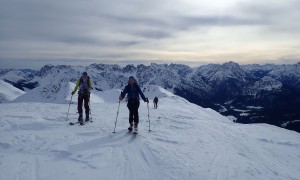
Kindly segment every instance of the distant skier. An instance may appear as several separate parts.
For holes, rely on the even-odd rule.
[[[157,109],[158,105],[158,97],[155,97],[153,101],[154,105],[154,109]]]
[[[140,95],[144,102],[150,103],[147,97],[146,99],[135,79],[131,76],[132,77],[129,77],[128,83],[120,95],[119,98],[120,102],[124,98],[126,94],[128,94],[127,97],[128,97],[127,106],[129,110],[129,122],[130,126],[129,126],[128,130],[131,131],[133,130],[133,125],[134,125],[134,132],[136,133],[138,129],[139,119],[138,110],[140,103]]]
[[[85,121],[89,121],[89,117],[90,109],[89,105],[90,97],[90,89],[92,89],[92,83],[87,73],[88,72],[83,72],[83,73],[80,79],[78,80],[74,90],[71,94],[74,95],[78,89],[79,87],[78,96],[78,105],[77,109],[79,114],[78,120],[79,122],[83,122],[83,112],[82,105],[83,107],[83,102],[84,100],[85,113],[86,117]]]

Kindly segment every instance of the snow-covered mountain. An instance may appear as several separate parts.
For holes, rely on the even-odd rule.
[[[35,102],[54,103],[67,103],[70,101],[71,97],[71,93],[74,89],[75,88],[75,84],[70,82],[52,82],[49,84],[47,84],[39,86],[30,91],[25,94],[20,96],[13,101],[14,102]],[[94,95],[94,93],[91,93],[91,102],[103,102],[103,100],[97,96]],[[73,100],[72,98],[72,102],[77,102],[77,94],[75,94]]]
[[[20,70],[14,69],[9,69],[5,70],[0,70],[1,79],[4,80],[10,81],[11,82],[26,81],[30,80],[30,77],[26,74]]]
[[[157,86],[150,86],[144,89],[146,96],[150,97],[156,95],[160,96],[159,109],[153,109],[153,105],[150,100],[150,114],[151,132],[148,132],[148,111],[146,103],[141,103],[139,110],[140,117],[139,134],[135,135],[128,133],[128,111],[125,101],[121,103],[117,126],[115,135],[112,133],[118,107],[118,96],[120,90],[97,91],[95,96],[104,101],[91,102],[93,122],[82,126],[69,126],[66,120],[68,104],[60,104],[29,102],[8,103],[0,104],[0,179],[47,180],[97,180],[101,179],[110,180],[151,180],[155,179],[160,180],[170,179],[175,180],[209,180],[214,179],[218,180],[287,179],[299,179],[300,175],[300,134],[292,131],[265,124],[254,124],[250,125],[234,123],[212,109],[200,107]],[[76,104],[72,104],[69,116],[70,121],[77,121]]]
[[[10,84],[5,82],[2,80],[0,80],[0,103],[9,102],[24,94],[25,92],[17,88]]]
[[[58,66],[46,65],[38,71],[30,73],[26,73],[16,70],[4,70],[0,71],[0,78],[8,82],[21,89],[27,90],[37,87],[40,94],[46,98],[51,92],[55,92],[61,86],[65,86],[69,82],[75,83],[79,78],[83,71],[87,71],[93,81],[95,93],[108,90],[121,89],[126,85],[129,76],[135,76],[142,87],[154,86],[158,86],[201,106],[212,108],[227,116],[232,115],[237,118],[236,122],[249,123],[264,122],[275,125],[280,126],[288,122],[300,119],[300,115],[298,107],[300,106],[300,63],[288,65],[242,65],[232,62],[228,62],[223,64],[213,64],[205,65],[195,68],[191,68],[185,65],[171,64],[156,64],[154,63],[149,66],[141,65],[136,66],[130,65],[123,67],[117,65],[97,64],[93,64],[86,67],[70,66]],[[44,88],[48,86],[52,86],[50,92],[42,92]],[[58,102],[58,100],[52,100],[52,102]],[[60,102],[65,101],[60,98]],[[296,130],[300,132],[300,129],[293,129]]]
[[[218,93],[221,88],[225,87],[233,90],[238,87],[247,85],[253,87],[253,89],[259,86],[259,89],[269,89],[272,82],[267,83],[269,81],[279,81],[276,83],[287,84],[299,90],[300,88],[300,63],[291,65],[245,65],[241,66],[233,62],[229,62],[220,65],[216,64],[203,65],[198,68],[191,68],[185,65],[169,64],[156,64],[154,63],[149,66],[139,65],[136,67],[132,65],[128,65],[123,68],[117,65],[95,64],[85,67],[67,66],[63,65],[59,66],[46,65],[38,71],[32,74],[26,74],[19,70],[0,70],[0,79],[16,84],[20,81],[25,81],[28,83],[37,83],[37,85],[43,84],[55,79],[61,79],[64,81],[68,81],[75,82],[80,76],[83,71],[87,70],[96,87],[100,90],[106,90],[123,87],[126,83],[128,76],[135,76],[141,85],[158,85],[168,90],[173,91],[176,89],[185,89],[187,85],[191,86],[191,89],[197,89],[207,93],[213,91],[213,93]],[[224,89],[222,89],[222,94],[224,95]],[[234,94],[234,91],[229,91],[233,94]],[[248,91],[242,92],[246,94]]]
[[[19,89],[20,89],[23,91],[28,91],[38,86],[38,84],[37,82],[33,82],[33,84],[31,81],[36,75],[34,70],[30,71],[25,71],[14,69],[0,69],[0,79],[11,84]]]

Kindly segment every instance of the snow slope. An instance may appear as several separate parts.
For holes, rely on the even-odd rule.
[[[31,79],[25,74],[25,73],[20,70],[14,69],[11,69],[7,70],[3,70],[1,71],[0,69],[0,79],[4,80],[8,80],[12,82],[24,81],[28,80],[27,81]]]
[[[157,96],[158,98],[169,97],[175,96],[174,94],[166,90],[159,86],[153,85],[147,85],[149,86],[144,86],[144,88],[142,90],[143,92],[148,98],[153,100],[155,96],[156,97]]]
[[[36,179],[41,180],[97,180],[101,179],[110,180],[154,180],[176,179],[181,180],[215,179],[220,180],[228,179],[232,180],[263,179],[299,179],[300,175],[300,134],[270,125],[262,124],[256,124],[246,125],[233,123],[213,110],[199,107],[177,96],[160,97],[159,109],[154,109],[150,102],[150,116],[152,132],[148,133],[147,110],[147,104],[141,103],[140,109],[140,117],[139,134],[135,136],[127,132],[128,122],[128,112],[125,102],[121,103],[120,111],[116,130],[116,134],[112,134],[118,106],[117,96],[114,101],[92,103],[92,115],[94,122],[83,126],[68,126],[66,119],[67,104],[35,103],[16,103],[0,104],[0,179],[6,180],[13,179],[32,180]],[[77,120],[76,105],[72,104],[69,119]]]
[[[170,97],[175,96],[174,94],[166,90],[159,86],[153,85],[147,85],[149,86],[145,86],[141,89],[145,95],[145,96],[151,100],[153,100],[156,95],[159,98],[166,97]],[[99,97],[105,102],[116,102],[116,97],[119,97],[121,90],[117,89],[111,89],[113,90],[99,91],[92,91],[93,93]]]
[[[2,80],[0,80],[0,103],[8,102],[13,100],[19,96],[25,93],[24,91],[18,89],[10,84],[5,82]]]
[[[69,102],[71,98],[71,93],[74,89],[75,88],[75,84],[71,82],[52,82],[52,83],[39,86],[30,91],[14,100],[14,102],[44,102],[49,103],[47,102],[54,103],[69,103]],[[104,102],[101,98],[91,93],[91,102],[96,103]],[[78,95],[76,92],[73,97],[72,102],[77,102]]]
[[[113,90],[101,91],[92,91],[93,93],[99,97],[105,102],[116,102],[116,100],[119,96],[121,92],[121,90],[117,89],[111,89]]]

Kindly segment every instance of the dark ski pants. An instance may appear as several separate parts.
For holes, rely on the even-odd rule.
[[[129,110],[129,123],[132,124],[134,122],[135,125],[137,126],[139,122],[138,107],[139,109],[140,102],[138,101],[134,102],[128,102],[127,106]]]
[[[155,102],[154,103],[154,108],[157,109],[158,105],[157,104],[159,103]]]
[[[82,110],[83,103],[84,101],[85,113],[86,115],[89,114],[89,109],[90,111],[89,106],[89,102],[90,98],[89,95],[87,95],[79,94],[78,99],[78,107],[77,109],[79,114],[82,113],[83,109]]]

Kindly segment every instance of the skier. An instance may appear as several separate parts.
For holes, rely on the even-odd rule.
[[[82,105],[83,107],[83,102],[84,100],[85,113],[86,117],[85,122],[89,121],[89,117],[90,109],[89,105],[90,97],[90,89],[92,89],[92,83],[87,73],[88,72],[83,72],[83,73],[80,79],[78,80],[74,90],[71,94],[74,95],[78,89],[79,87],[78,96],[78,105],[77,109],[79,114],[78,121],[81,123],[83,123],[83,112]]]
[[[158,97],[155,97],[153,101],[154,105],[154,109],[157,109],[158,105],[157,106],[158,102]]]
[[[131,131],[133,130],[133,123],[134,121],[134,133],[137,133],[139,120],[138,110],[140,103],[140,99],[139,94],[144,101],[145,102],[149,103],[149,101],[147,97],[146,99],[135,79],[131,76],[130,78],[129,76],[128,84],[121,93],[119,97],[119,99],[121,102],[127,93],[128,95],[127,94],[128,97],[127,106],[129,110],[129,122],[130,126],[129,126],[128,130]]]

